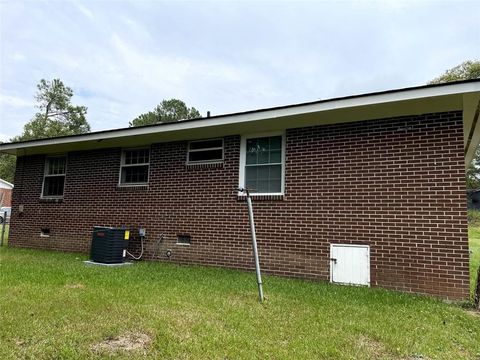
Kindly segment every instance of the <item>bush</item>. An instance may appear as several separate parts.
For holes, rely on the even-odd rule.
[[[468,212],[467,216],[468,218],[468,223],[472,225],[480,225],[480,212],[479,210],[469,209]]]

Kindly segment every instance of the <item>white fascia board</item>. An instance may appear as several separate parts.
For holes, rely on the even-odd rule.
[[[13,188],[14,186],[15,185],[5,180],[1,179],[0,180],[0,188]]]
[[[4,144],[0,145],[0,152],[8,152],[8,150],[24,149],[52,145],[68,144],[80,142],[97,141],[134,136],[138,136],[209,127],[258,121],[283,117],[292,117],[304,114],[374,105],[379,104],[390,103],[452,95],[456,95],[474,92],[480,92],[480,82],[474,82],[464,83],[413,89],[409,89],[391,92],[374,94],[355,97],[326,100],[322,102],[293,105],[288,107],[260,110],[253,112],[241,113],[194,120],[180,121],[175,123],[135,128],[127,128],[103,132],[91,133],[78,136],[54,138],[29,142]]]

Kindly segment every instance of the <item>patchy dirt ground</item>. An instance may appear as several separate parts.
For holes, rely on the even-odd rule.
[[[356,340],[356,344],[359,349],[360,350],[365,353],[369,353],[372,359],[381,359],[416,360],[429,360],[431,359],[421,354],[414,354],[405,358],[396,356],[387,350],[386,346],[380,342],[365,335],[360,335]]]
[[[95,352],[104,352],[113,353],[121,351],[141,351],[147,349],[151,342],[151,338],[147,334],[141,333],[128,333],[123,335],[105,340],[92,346],[91,349]]]
[[[371,353],[371,355],[375,358],[379,358],[386,355],[387,353],[385,348],[383,344],[365,335],[360,335],[356,340],[359,350]]]

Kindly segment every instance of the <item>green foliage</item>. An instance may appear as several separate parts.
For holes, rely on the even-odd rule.
[[[38,103],[37,107],[41,110],[36,113],[34,118],[24,126],[24,130],[23,134],[15,139],[17,141],[23,141],[60,136],[82,134],[90,131],[90,126],[86,120],[85,116],[88,108],[81,106],[73,106],[70,101],[73,94],[73,90],[65,85],[58,78],[50,82],[42,79],[37,86],[38,91],[35,98]]]
[[[474,79],[480,78],[480,61],[476,60],[468,60],[450,69],[445,71],[445,73],[429,82],[428,84],[437,84],[455,81]],[[468,189],[480,189],[480,148],[478,145],[474,157],[466,172],[466,181]]]
[[[480,211],[475,209],[469,209],[467,213],[467,216],[469,225],[476,226],[480,226]]]
[[[189,108],[186,105],[183,101],[176,99],[172,99],[168,100],[164,100],[152,111],[142,114],[130,122],[128,126],[133,127],[157,124],[159,123],[174,122],[176,121],[201,117],[199,111],[193,107]]]
[[[9,230],[9,224],[5,224],[5,229],[4,233],[3,246],[8,246]],[[3,230],[1,230],[2,226],[3,225],[0,225],[0,232]],[[0,237],[1,237],[1,233],[0,233]]]
[[[71,99],[73,95],[73,90],[63,84],[62,80],[56,79],[49,81],[42,79],[37,85],[37,93],[35,97],[39,111],[35,115],[24,127],[23,133],[10,139],[11,142],[26,141],[61,136],[81,134],[89,132],[90,128],[85,116],[88,108],[81,106],[76,106],[71,104]],[[15,157],[7,154],[0,154],[0,178],[13,182],[15,170]]]
[[[7,181],[12,183],[14,182],[14,178],[16,163],[16,157],[12,155],[6,154],[0,154],[0,178]]]
[[[455,81],[474,79],[480,78],[480,61],[476,60],[469,60],[450,69],[445,71],[445,73],[438,77],[430,81],[429,84],[437,84]]]
[[[466,171],[466,176],[467,188],[470,189],[480,189],[480,146],[477,146],[474,157],[472,161]]]
[[[480,220],[480,211],[476,211],[476,213],[474,216],[478,222],[469,224],[469,239],[470,261],[470,268],[471,290],[473,296],[477,278],[476,280],[478,268],[480,267]],[[471,215],[469,210],[469,216]]]
[[[410,295],[382,289],[333,285],[326,283],[264,276],[266,300],[263,304],[258,303],[255,273],[197,266],[179,266],[167,263],[139,262],[127,267],[101,267],[84,265],[84,255],[8,248],[0,248],[1,271],[0,292],[0,359],[102,359],[106,358],[137,359],[341,359],[476,359],[480,351],[480,322],[478,317],[467,312],[459,306],[428,297]],[[145,349],[113,353],[93,351],[95,345],[129,333],[149,335],[151,342]]]

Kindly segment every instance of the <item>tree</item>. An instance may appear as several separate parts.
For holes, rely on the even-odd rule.
[[[445,73],[429,82],[429,84],[436,84],[449,82],[463,80],[475,79],[480,78],[480,61],[476,60],[469,60],[446,71]],[[476,189],[480,188],[480,148],[478,145],[474,157],[466,172],[467,189]]]
[[[430,81],[429,84],[437,84],[455,81],[464,80],[475,79],[480,78],[480,61],[476,60],[475,61],[469,60],[450,69],[445,71],[445,73],[438,77]]]
[[[193,107],[189,108],[186,105],[183,101],[176,99],[172,99],[168,100],[163,100],[160,104],[156,106],[154,110],[140,115],[129,123],[129,127],[133,127],[170,122],[201,117],[199,111]]]
[[[12,183],[13,183],[14,179],[16,161],[16,157],[12,155],[6,154],[0,154],[0,178]]]
[[[480,170],[479,172],[480,164],[480,146],[477,146],[474,157],[468,167],[466,171],[466,175],[467,189],[480,189]]]
[[[10,139],[11,142],[25,141],[60,136],[82,134],[90,131],[90,127],[85,116],[88,108],[81,106],[76,106],[71,104],[71,99],[73,95],[73,90],[69,87],[65,86],[61,80],[57,79],[50,81],[43,79],[37,85],[37,91],[35,98],[37,102],[36,106],[39,110],[32,119],[24,126],[23,133]],[[0,154],[0,177],[8,181],[13,182],[15,167],[15,157],[7,154]]]
[[[73,90],[63,84],[62,80],[56,79],[50,82],[42,79],[37,86],[38,91],[35,97],[40,111],[36,113],[34,118],[24,126],[24,133],[17,139],[22,141],[60,136],[82,134],[90,131],[90,126],[86,120],[85,116],[88,108],[81,106],[75,106],[71,104],[71,99],[73,95]]]

